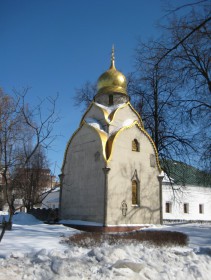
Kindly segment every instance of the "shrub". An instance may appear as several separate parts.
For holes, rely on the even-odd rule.
[[[188,238],[186,234],[178,232],[166,231],[137,231],[135,232],[126,233],[122,234],[118,233],[114,234],[91,232],[85,232],[73,235],[68,238],[64,239],[63,242],[73,245],[84,247],[88,248],[102,245],[104,242],[110,245],[119,244],[138,243],[147,242],[153,245],[160,246],[184,246],[188,244]]]

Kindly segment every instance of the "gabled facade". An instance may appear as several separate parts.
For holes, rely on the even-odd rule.
[[[159,224],[162,218],[161,207],[161,183],[162,177],[160,177],[161,170],[159,164],[156,148],[152,140],[144,128],[141,118],[131,105],[127,93],[126,77],[114,67],[114,54],[112,51],[111,65],[108,71],[102,74],[98,80],[98,91],[93,101],[81,120],[80,126],[68,142],[64,157],[61,177],[60,218],[64,220],[70,220],[74,223],[94,223],[100,226],[119,226],[128,225],[133,226],[152,223]]]

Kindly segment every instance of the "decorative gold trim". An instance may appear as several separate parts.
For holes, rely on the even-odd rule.
[[[108,94],[112,93],[116,93],[121,94],[125,96],[128,96],[126,89],[122,88],[124,87],[118,86],[105,86],[98,90],[97,95]]]
[[[124,107],[129,106],[134,113],[135,113],[138,118],[140,122],[140,125],[144,128],[142,120],[140,116],[136,110],[133,107],[129,101],[125,103],[121,106],[119,107],[109,114],[106,109],[102,108],[102,107],[97,105],[96,102],[92,101],[88,108],[82,117],[80,124],[81,125],[85,119],[86,115],[91,109],[93,105],[97,108],[101,110],[103,112],[105,119],[106,123],[110,125],[114,120],[114,118],[117,112],[121,109],[126,108]]]
[[[109,125],[110,124],[114,121],[114,118],[119,109],[122,109],[126,107],[127,106],[131,107],[130,108],[135,114],[138,118],[140,122],[141,127],[142,127],[144,128],[142,120],[139,114],[138,113],[133,107],[129,101],[126,103],[122,106],[121,106],[112,112],[109,116],[110,121]]]
[[[105,162],[107,162],[105,151],[106,149],[107,135],[99,130],[88,124],[84,121],[83,121],[80,126],[73,134],[69,140],[66,147],[64,155],[64,157],[61,170],[63,174],[63,172],[64,166],[66,161],[67,155],[68,150],[71,143],[73,139],[79,131],[84,125],[90,128],[96,132],[100,138],[102,145],[102,151],[103,157]]]
[[[91,109],[93,105],[97,108],[101,110],[103,113],[106,123],[109,123],[109,118],[108,120],[109,115],[107,111],[103,108],[97,105],[96,102],[92,101],[92,103],[91,103],[86,111],[82,117],[80,124],[81,125],[85,119],[86,115]]]
[[[105,118],[106,123],[108,124],[109,122],[109,112],[108,114],[107,110],[96,104],[96,102],[94,102],[94,106],[95,106],[100,109],[103,113]]]
[[[103,150],[102,150],[105,162],[107,161],[105,150],[106,150],[106,145],[108,137],[107,134],[96,128],[90,125],[84,121],[84,126],[85,124],[88,128],[89,127],[95,131],[99,136],[101,140],[102,144],[102,146]]]
[[[92,101],[87,109],[83,115],[81,119],[80,125],[82,125],[83,122],[86,115],[91,109],[94,103],[94,101]]]
[[[122,128],[114,134],[108,139],[106,149],[107,159],[107,163],[111,160],[113,152],[113,147],[116,140],[119,134],[125,130],[134,127],[132,126],[137,126],[140,130],[149,140],[153,147],[155,153],[157,166],[160,173],[162,170],[160,166],[159,161],[158,152],[153,140],[152,139],[145,129],[137,122],[139,121],[134,121],[131,125],[127,126],[126,126]]]
[[[128,104],[128,103],[129,102],[125,103],[121,106],[119,107],[109,114],[109,118],[110,120],[109,124],[111,124],[113,122],[114,118],[114,117],[119,109],[121,109],[125,108]]]
[[[129,101],[128,104],[132,111],[136,114],[139,119],[141,127],[144,128],[143,122],[140,115],[134,108]]]

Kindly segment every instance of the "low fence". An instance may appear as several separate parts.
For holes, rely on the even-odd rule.
[[[54,223],[58,222],[59,218],[59,212],[58,208],[54,209],[47,209],[43,208],[43,209],[38,208],[34,208],[27,212],[30,214],[31,214],[38,219],[45,222],[50,223]]]
[[[166,224],[173,224],[178,223],[176,224],[191,223],[195,223],[208,224],[206,223],[210,224],[211,222],[211,220],[192,220],[176,219],[163,219],[163,223]]]

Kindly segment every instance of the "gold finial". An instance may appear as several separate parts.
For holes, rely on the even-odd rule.
[[[111,64],[110,69],[113,68],[115,69],[115,60],[114,49],[114,45],[112,45],[111,59]]]

